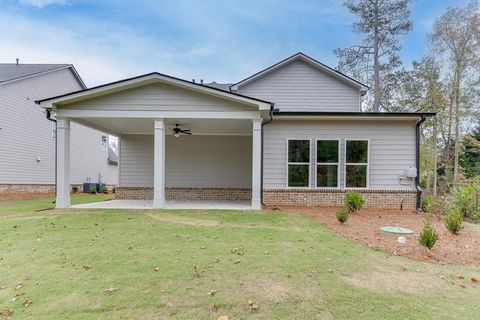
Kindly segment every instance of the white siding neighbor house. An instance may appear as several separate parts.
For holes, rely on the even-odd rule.
[[[47,120],[45,110],[38,107],[35,100],[86,89],[86,87],[72,65],[64,64],[0,64],[0,136],[0,192],[53,192],[55,184],[55,137],[56,131],[55,122]],[[108,153],[108,134],[84,126],[77,123],[71,123],[71,159],[72,169],[69,178],[71,184],[80,184],[87,181],[97,182],[100,174],[101,181],[115,186],[118,181],[118,165],[109,164]]]
[[[210,201],[248,202],[254,210],[262,206],[289,205],[315,206],[341,204],[347,191],[354,190],[364,194],[367,206],[383,208],[418,208],[420,190],[418,186],[419,154],[419,129],[422,121],[435,114],[417,113],[374,113],[361,111],[361,100],[368,88],[363,84],[303,54],[298,53],[235,84],[196,83],[154,72],[136,77],[37,101],[40,106],[55,113],[58,123],[58,150],[57,173],[58,181],[57,208],[70,207],[69,184],[74,165],[70,160],[70,122],[75,121],[119,137],[119,185],[116,199],[133,199],[147,201],[152,208],[168,208],[170,203]]]

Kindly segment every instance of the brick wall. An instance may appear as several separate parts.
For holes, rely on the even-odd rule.
[[[165,188],[165,200],[228,200],[232,201],[239,200],[251,200],[251,189],[247,188]],[[153,199],[153,188],[149,187],[116,187],[116,199],[128,199],[149,200]]]
[[[0,184],[0,193],[51,193],[55,192],[55,185],[51,184]]]
[[[0,184],[0,193],[55,193],[55,184]],[[78,192],[81,193],[83,185],[79,184],[72,184],[71,187],[76,186],[78,187]],[[108,189],[110,190],[117,187],[114,185],[107,185]]]
[[[299,206],[342,206],[344,203],[345,190],[319,189],[310,190],[296,189],[272,189],[268,190],[264,190],[263,199],[264,204],[268,206],[280,206],[284,205]],[[364,207],[384,209],[416,209],[416,192],[408,190],[363,190],[357,192],[361,193],[365,201]]]

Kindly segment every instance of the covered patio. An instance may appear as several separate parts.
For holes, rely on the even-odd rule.
[[[268,118],[271,113],[272,103],[235,94],[203,85],[155,73],[40,101],[40,106],[53,110],[57,121],[57,187],[56,208],[70,208],[70,122],[74,121],[84,125],[119,137],[119,184],[116,194],[116,200],[73,207],[108,208],[231,209],[261,209],[261,134],[263,118]],[[174,131],[177,125],[191,135]]]

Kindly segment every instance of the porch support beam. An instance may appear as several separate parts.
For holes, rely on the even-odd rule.
[[[57,148],[56,157],[56,197],[55,208],[69,208],[71,203],[70,194],[70,120],[67,118],[57,118],[56,139]]]
[[[163,208],[165,204],[165,119],[156,119],[154,122],[154,189],[153,208]]]
[[[162,119],[166,118],[185,119],[189,119],[193,118],[198,119],[258,119],[261,115],[260,111],[159,111],[137,110],[104,110],[72,109],[63,109],[59,108],[55,110],[57,116],[75,118],[83,118],[87,120],[89,118],[145,118]]]
[[[252,209],[257,210],[261,210],[261,151],[261,129],[262,119],[252,119],[253,126],[252,147]]]

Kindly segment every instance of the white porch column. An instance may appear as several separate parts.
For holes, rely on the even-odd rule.
[[[154,191],[153,208],[163,208],[165,203],[165,139],[165,123],[164,119],[156,119],[154,127]]]
[[[70,196],[70,120],[67,118],[57,118],[56,141],[57,145],[56,160],[56,200],[55,204],[56,208],[69,208],[71,203]]]
[[[261,159],[261,131],[262,119],[253,119],[253,128],[252,151],[252,208],[257,210],[261,209]]]

